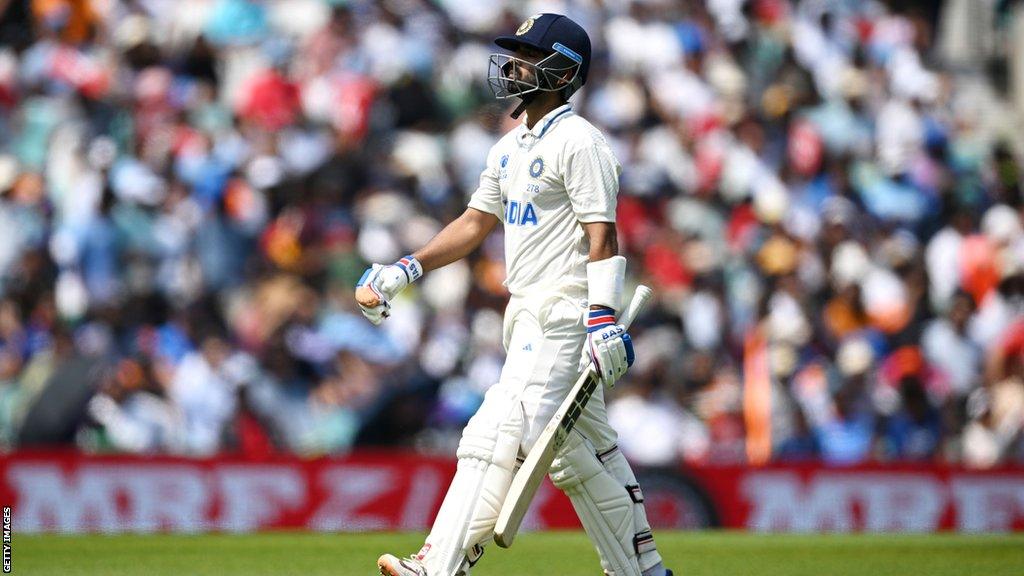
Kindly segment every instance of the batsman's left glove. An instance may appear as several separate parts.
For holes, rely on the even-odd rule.
[[[633,344],[623,325],[616,323],[614,313],[611,308],[590,309],[587,326],[587,335],[583,353],[585,363],[592,362],[598,375],[606,386],[613,387],[635,360]]]

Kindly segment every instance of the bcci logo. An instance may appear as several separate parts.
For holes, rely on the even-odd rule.
[[[522,23],[516,32],[516,36],[520,36],[527,33],[531,29],[535,22],[535,19],[540,15],[536,15],[530,17]]]
[[[506,154],[501,157],[500,161],[500,165],[503,169],[507,166],[509,158],[510,157]]]
[[[544,170],[544,163],[542,157],[536,157],[531,163],[529,167],[529,172],[531,177],[536,178],[540,177]]]

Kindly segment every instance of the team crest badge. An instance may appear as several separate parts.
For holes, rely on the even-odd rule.
[[[520,36],[527,33],[531,29],[535,22],[536,16],[531,16],[523,22],[517,30],[515,34],[516,36]]]
[[[503,155],[500,160],[500,165],[503,169],[504,168],[506,167],[509,159],[509,155]]]
[[[544,170],[544,163],[542,157],[536,157],[531,163],[529,167],[529,172],[531,177],[536,178],[540,177]]]

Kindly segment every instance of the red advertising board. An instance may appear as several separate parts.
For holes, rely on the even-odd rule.
[[[861,466],[853,468],[829,468],[813,465],[783,467],[775,466],[756,469],[738,468],[706,468],[693,472],[717,510],[721,525],[755,531],[772,532],[927,532],[945,530],[968,532],[1024,531],[1024,469],[1010,469],[985,472],[926,466],[903,467]]]
[[[14,507],[14,521],[23,532],[152,532],[245,531],[292,528],[330,531],[425,530],[437,511],[455,467],[452,460],[404,454],[366,452],[330,459],[285,458],[255,461],[226,457],[198,460],[168,457],[91,456],[72,453],[21,453],[0,458],[0,502]],[[950,530],[976,532],[1024,530],[1024,469],[978,472],[936,467],[885,467],[827,468],[815,465],[754,467],[725,467],[640,471],[651,522],[657,527],[723,527],[763,531],[817,532]],[[578,527],[575,515],[567,499],[548,483],[541,488],[525,524],[532,529]]]

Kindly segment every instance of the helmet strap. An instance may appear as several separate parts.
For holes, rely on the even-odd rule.
[[[521,101],[519,105],[515,108],[511,114],[511,118],[518,119],[520,115],[524,112],[527,106],[532,102],[535,97],[537,93],[536,92],[532,92],[521,97]]]

